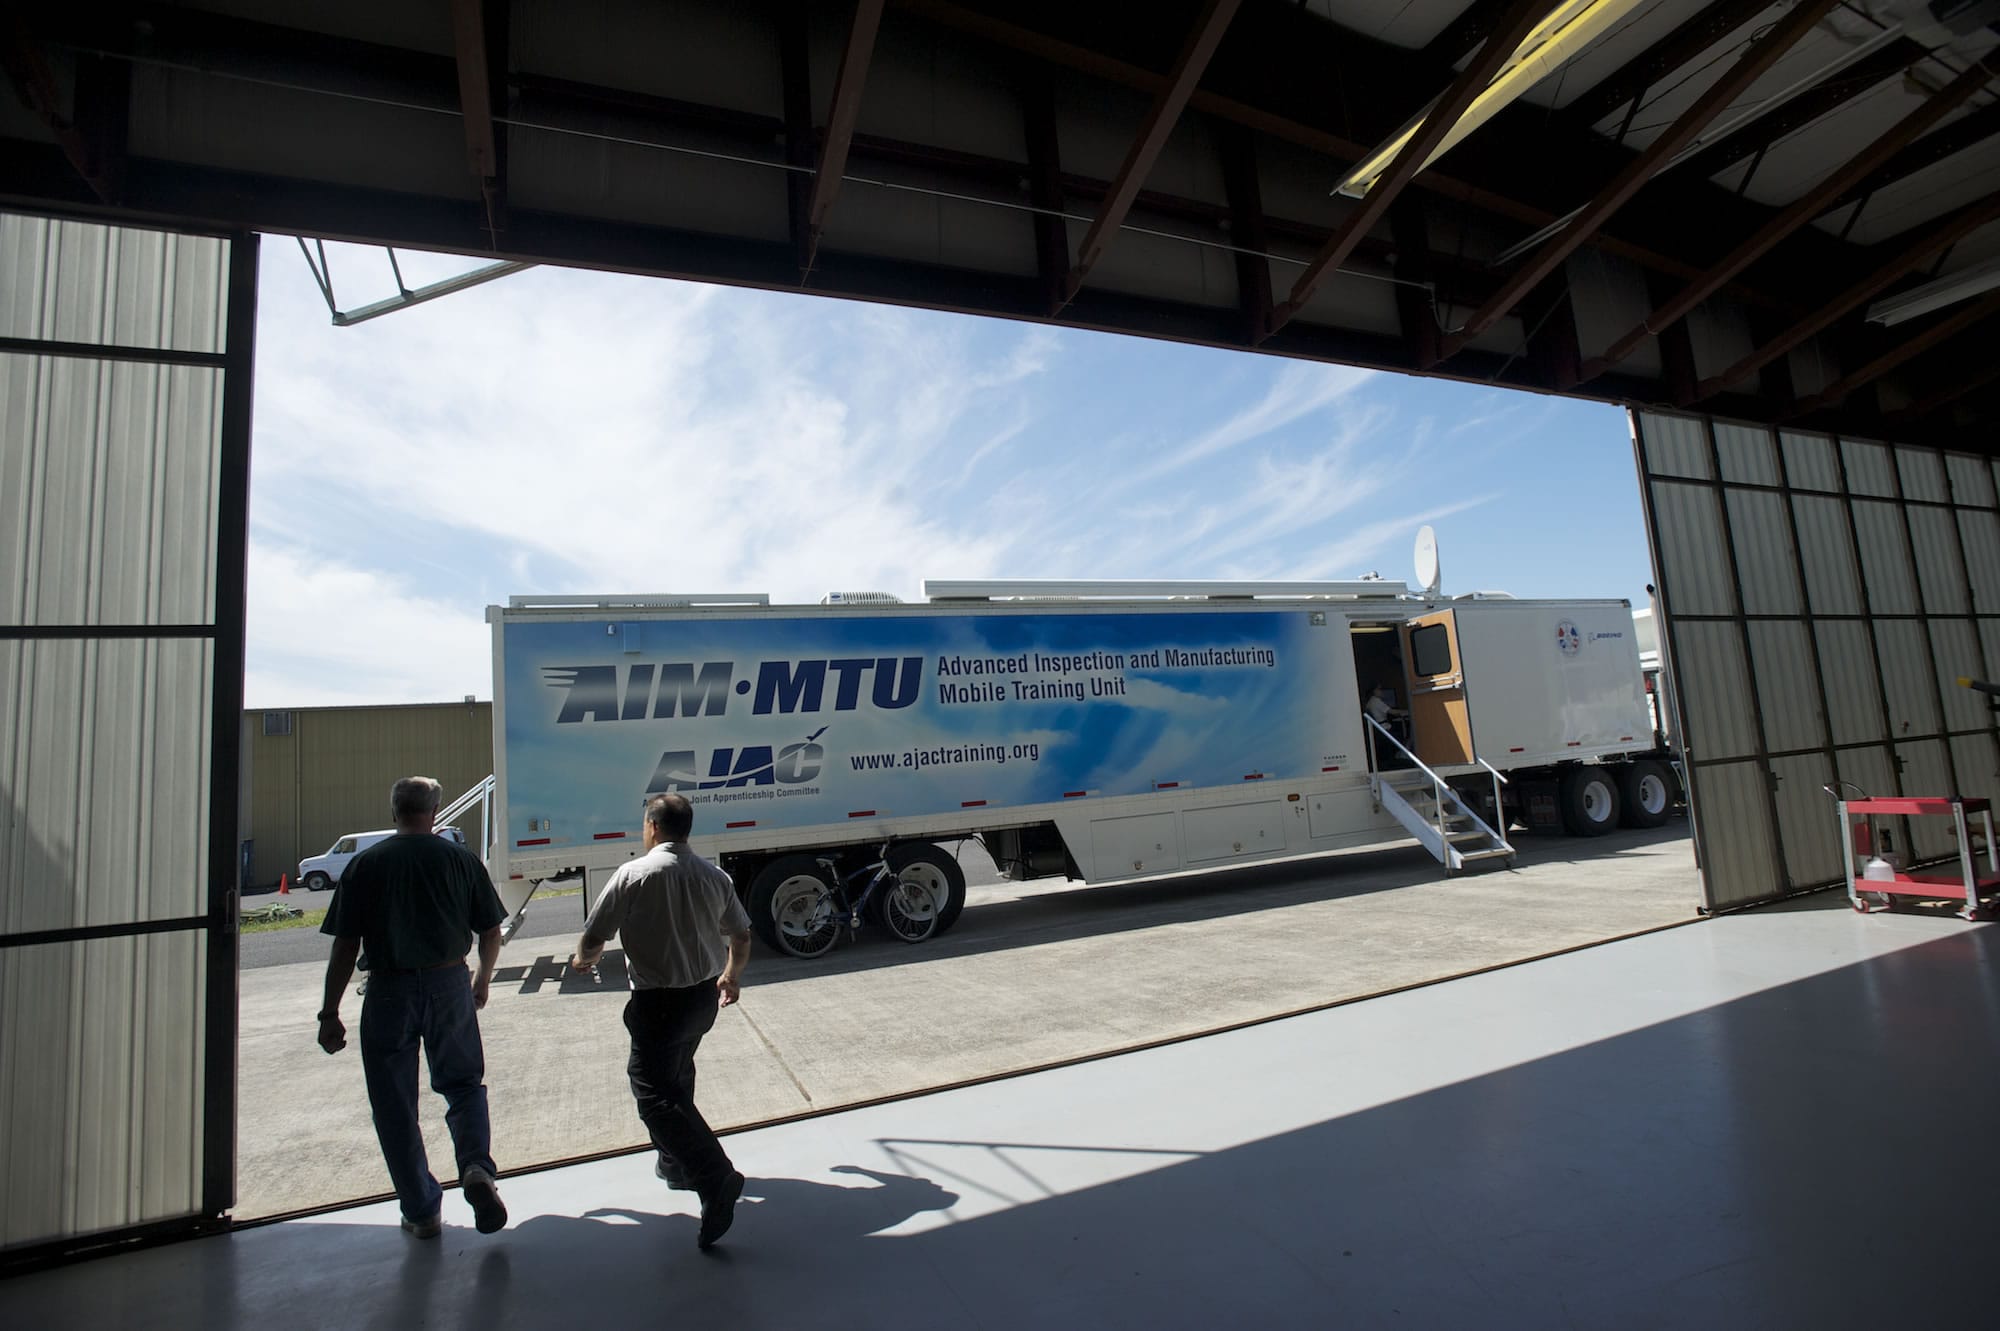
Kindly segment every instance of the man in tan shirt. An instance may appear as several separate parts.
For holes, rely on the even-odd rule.
[[[639,1112],[658,1154],[656,1171],[672,1185],[696,1190],[703,1206],[698,1246],[706,1251],[728,1229],[745,1183],[694,1103],[695,1053],[721,1007],[737,1002],[750,946],[750,922],[728,875],[689,848],[693,811],[684,796],[666,793],[647,802],[642,835],[645,853],[617,869],[592,911],[570,962],[574,970],[589,971],[615,934],[622,943],[632,990],[623,1017],[632,1041],[627,1073]]]

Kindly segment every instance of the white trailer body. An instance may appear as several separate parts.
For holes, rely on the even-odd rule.
[[[1357,583],[1331,595],[1160,600],[969,600],[821,606],[586,604],[493,606],[495,780],[491,869],[509,907],[518,909],[540,880],[581,868],[591,901],[612,869],[640,852],[641,807],[650,795],[677,790],[695,806],[695,846],[733,869],[741,887],[775,856],[980,837],[1011,877],[1069,876],[1097,883],[1310,854],[1407,836],[1376,790],[1362,705],[1369,683],[1389,683],[1409,706],[1414,752],[1446,777],[1618,758],[1649,742],[1629,609],[1623,602],[1421,601],[1397,584]]]

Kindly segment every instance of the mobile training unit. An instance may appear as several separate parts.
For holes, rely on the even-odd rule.
[[[1511,822],[1588,836],[1619,824],[1664,822],[1677,786],[1647,717],[1630,606],[1622,601],[1526,601],[1485,594],[1448,600],[1375,579],[1324,583],[925,583],[926,604],[875,596],[775,607],[756,596],[521,598],[491,609],[495,680],[490,869],[514,910],[542,879],[581,870],[592,902],[611,871],[640,852],[641,807],[650,795],[680,791],[695,807],[695,843],[733,875],[766,942],[797,954],[831,883],[884,862],[946,929],[962,908],[966,884],[949,844],[977,838],[1006,876],[1102,882],[1251,863],[1416,836],[1450,871],[1514,854],[1504,835]]]

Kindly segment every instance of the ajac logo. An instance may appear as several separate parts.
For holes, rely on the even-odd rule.
[[[825,756],[824,747],[816,742],[827,728],[823,726],[801,741],[775,749],[769,745],[748,745],[739,749],[724,747],[709,752],[706,776],[698,772],[699,756],[695,751],[670,751],[663,753],[647,790],[648,795],[677,791],[778,784],[800,784],[812,781],[820,774]]]
[[[825,707],[831,682],[832,711],[853,711],[859,707],[864,680],[871,684],[870,699],[877,709],[910,707],[920,695],[923,656],[762,661],[757,665],[755,680],[735,678],[736,662],[681,663],[542,667],[546,684],[566,691],[556,724],[726,715],[731,695],[751,697],[751,713],[757,715],[821,712]]]
[[[1577,626],[1572,620],[1562,619],[1556,627],[1556,644],[1559,651],[1563,656],[1574,656],[1579,653],[1582,643],[1581,635]]]

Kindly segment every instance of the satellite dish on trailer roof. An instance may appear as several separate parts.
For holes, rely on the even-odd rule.
[[[1423,588],[1423,593],[1427,598],[1438,596],[1441,584],[1441,573],[1437,540],[1433,528],[1427,524],[1420,528],[1416,538],[1414,555],[1417,581]]]

